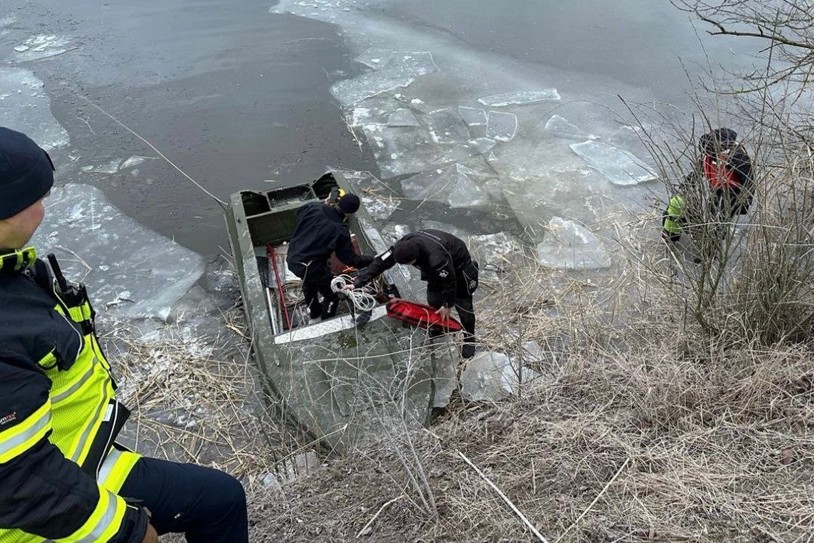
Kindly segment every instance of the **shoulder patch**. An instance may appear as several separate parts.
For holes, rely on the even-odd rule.
[[[443,270],[438,271],[438,276],[442,278],[447,278],[449,274],[447,270],[445,269],[441,269]]]

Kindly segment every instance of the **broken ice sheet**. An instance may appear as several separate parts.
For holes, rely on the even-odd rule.
[[[535,91],[523,91],[503,93],[489,96],[478,99],[478,102],[489,107],[501,107],[511,105],[523,105],[546,101],[558,101],[562,99],[555,88],[549,88]]]
[[[81,169],[83,172],[105,174],[114,174],[118,172],[120,167],[121,159],[115,159],[103,164],[83,166]]]
[[[560,217],[553,217],[548,224],[544,241],[537,245],[537,254],[539,262],[545,267],[555,269],[587,270],[609,268],[611,264],[611,260],[604,246],[597,236],[583,226]]]
[[[427,121],[430,135],[435,143],[461,143],[470,139],[470,135],[466,126],[458,115],[450,109],[443,109],[430,113],[427,117]]]
[[[496,145],[496,141],[492,139],[483,137],[485,138],[478,138],[469,142],[469,146],[479,154],[485,154],[492,150],[492,148]]]
[[[488,114],[488,126],[487,137],[498,141],[507,142],[512,140],[516,135],[518,124],[516,115],[509,113],[490,111]]]
[[[555,114],[545,123],[544,129],[548,132],[557,137],[571,139],[581,140],[596,139],[596,137],[589,134],[573,124],[563,117],[559,115]]]
[[[67,52],[70,42],[67,38],[54,35],[40,35],[29,38],[25,41],[23,45],[26,49],[18,51],[17,60],[22,61],[31,61],[43,59],[59,55]]]
[[[388,49],[377,47],[369,47],[354,59],[360,63],[374,69],[379,69],[387,65],[390,61],[395,53],[395,51]]]
[[[205,269],[202,257],[170,240],[147,229],[122,213],[110,204],[100,190],[90,185],[72,184],[52,189],[52,196],[45,200],[47,211],[44,220],[33,241],[40,254],[56,253],[66,277],[72,280],[86,282],[94,305],[99,308],[109,306],[104,313],[117,317],[167,320],[175,303],[200,277]],[[129,293],[126,300],[121,295],[125,292]]]
[[[485,109],[462,106],[458,106],[458,112],[468,127],[477,126],[485,126],[488,121],[487,114]]]
[[[393,127],[416,127],[421,125],[411,110],[405,108],[401,108],[391,113],[388,118],[388,126]]]
[[[654,171],[646,164],[631,153],[617,148],[606,143],[594,141],[586,141],[586,142],[570,145],[571,149],[591,166],[601,173],[616,185],[632,185],[653,180],[657,177]]]
[[[50,100],[44,89],[44,83],[29,70],[18,68],[8,68],[0,67],[0,126],[17,127],[25,127],[26,134],[45,150],[49,151],[56,148],[68,145],[70,141],[68,133],[56,120],[51,113]]]
[[[540,374],[511,360],[507,355],[497,352],[488,351],[478,353],[466,363],[460,377],[460,383],[462,397],[470,401],[497,401],[517,393],[522,385],[540,376]]]
[[[373,220],[382,221],[388,219],[399,205],[401,199],[398,194],[383,183],[370,173],[350,170],[340,170],[342,175],[352,186],[354,193],[359,195],[367,211]]]
[[[420,201],[431,200],[448,204],[451,208],[476,207],[485,205],[489,203],[488,195],[472,180],[478,175],[474,170],[460,164],[456,164],[449,167],[420,173],[402,181],[402,191],[408,199]]]
[[[439,71],[430,52],[394,52],[385,66],[375,71],[371,71],[353,79],[339,81],[331,87],[331,93],[344,105],[351,105],[385,92],[408,86],[418,77]]]

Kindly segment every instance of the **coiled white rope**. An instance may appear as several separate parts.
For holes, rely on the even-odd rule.
[[[376,298],[364,288],[353,288],[353,280],[349,275],[342,274],[333,278],[331,282],[331,288],[333,292],[342,293],[350,298],[355,308],[361,312],[367,312],[372,310],[377,304]]]

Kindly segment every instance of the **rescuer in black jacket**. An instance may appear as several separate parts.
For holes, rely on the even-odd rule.
[[[217,470],[143,457],[116,444],[115,439],[129,412],[115,397],[115,385],[109,365],[95,335],[93,310],[84,287],[71,284],[60,275],[55,259],[50,266],[37,258],[35,249],[26,246],[45,215],[43,201],[53,185],[53,166],[47,154],[22,133],[0,127],[0,542],[37,543],[55,540],[94,543],[155,543],[159,532],[185,532],[187,542],[230,543],[249,541],[245,494],[239,481]]]
[[[388,269],[392,268],[395,264],[412,265],[421,271],[421,279],[427,282],[427,298],[428,304],[438,309],[437,313],[443,318],[448,318],[452,307],[456,307],[464,333],[464,345],[461,352],[463,358],[471,358],[475,352],[475,316],[472,296],[478,285],[478,264],[472,258],[464,241],[446,232],[428,229],[407,234],[400,239],[389,249],[374,259],[370,266],[360,271],[354,286],[359,287],[363,286]]]
[[[332,290],[330,286],[333,276],[328,263],[333,252],[341,262],[348,266],[362,268],[370,264],[374,257],[355,254],[349,228],[345,220],[356,212],[361,204],[357,195],[345,193],[334,206],[321,202],[314,202],[303,205],[297,212],[297,224],[289,244],[286,261],[290,270],[302,280],[302,291],[312,319],[333,317],[336,312],[339,298]],[[323,302],[319,301],[318,294],[322,294]]]

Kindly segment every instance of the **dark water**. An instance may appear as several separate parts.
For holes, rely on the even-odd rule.
[[[25,65],[46,83],[55,117],[70,133],[72,148],[56,151],[59,181],[92,183],[103,189],[117,207],[147,226],[203,254],[213,254],[227,244],[221,209],[215,202],[161,159],[142,164],[136,177],[129,172],[110,175],[89,174],[80,170],[81,165],[137,155],[156,156],[147,145],[84,101],[85,96],[154,145],[196,181],[224,201],[235,190],[264,186],[263,179],[302,180],[318,177],[328,165],[370,170],[373,161],[352,140],[328,91],[332,81],[353,68],[335,27],[314,21],[268,14],[269,2],[238,0],[154,0],[101,2],[86,0],[50,3],[17,1],[11,7],[18,35],[49,34],[68,35],[77,49],[58,57]],[[68,158],[69,153],[81,157],[75,162]]]

